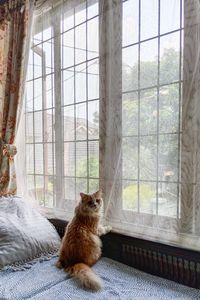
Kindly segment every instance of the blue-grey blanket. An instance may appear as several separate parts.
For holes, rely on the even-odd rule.
[[[154,300],[161,299],[163,300],[168,299],[200,299],[200,290],[193,289],[158,277],[147,274],[109,259],[103,258],[93,267],[94,271],[101,277],[104,282],[104,287],[102,291],[94,292],[86,291],[78,287],[74,279],[68,277],[66,273],[62,270],[56,269],[55,264],[56,259],[55,257],[48,261],[39,262],[32,266],[32,268],[25,271],[16,271],[18,272],[6,271],[0,272],[0,300],[17,300],[21,299],[44,300],[68,300],[66,299],[83,300],[109,300],[116,299],[131,300],[150,299]]]

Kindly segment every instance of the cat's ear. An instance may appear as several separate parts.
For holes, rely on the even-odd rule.
[[[100,190],[96,192],[95,195],[97,198],[102,198],[102,191]]]
[[[81,192],[80,195],[81,199],[83,200],[87,195]]]

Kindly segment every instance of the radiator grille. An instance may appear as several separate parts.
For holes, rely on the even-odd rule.
[[[132,245],[126,244],[122,244],[122,253],[121,258],[123,263],[152,274],[172,280],[188,286],[199,288],[200,286],[200,263],[185,259],[181,257],[174,255],[169,255],[155,251],[150,250]]]

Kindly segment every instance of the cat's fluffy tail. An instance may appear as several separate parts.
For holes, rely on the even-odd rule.
[[[102,288],[102,283],[99,277],[94,273],[90,267],[83,263],[78,263],[74,265],[74,266],[66,268],[65,270],[73,277],[79,280],[79,281],[84,288],[94,290],[98,290]]]

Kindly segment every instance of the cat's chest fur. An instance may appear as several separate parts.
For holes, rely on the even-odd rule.
[[[80,243],[78,244],[82,247],[84,246],[88,247],[89,246],[93,248],[94,247],[101,247],[101,241],[97,234],[98,230],[98,221],[94,222],[89,221],[86,223],[87,222],[82,223],[79,218],[74,218],[74,219],[69,225],[66,231],[66,238],[67,242],[76,243]]]

